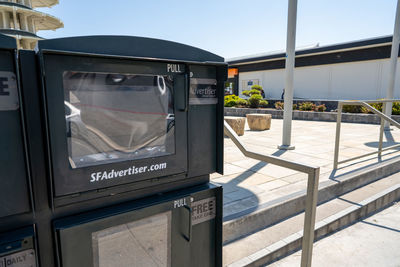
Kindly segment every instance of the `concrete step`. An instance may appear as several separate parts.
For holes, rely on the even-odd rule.
[[[368,217],[363,218],[351,225],[319,240],[314,243],[312,262],[312,267],[327,267],[350,266],[375,267],[379,266],[392,267],[398,267],[400,262],[400,251],[399,247],[400,241],[399,227],[400,223],[400,202],[394,202],[393,205],[379,211]],[[268,265],[270,267],[277,267],[300,266],[301,255],[302,251],[300,250]]]
[[[305,206],[306,184],[304,184],[303,189],[294,191],[283,197],[279,197],[261,204],[256,203],[254,207],[249,206],[247,202],[242,204],[242,206],[250,207],[236,213],[230,213],[224,217],[223,230],[223,242],[226,244],[277,223],[296,214],[303,212]],[[400,159],[393,159],[385,162],[356,171],[331,179],[319,179],[324,181],[319,184],[318,202],[319,204],[333,199],[341,195],[395,173],[400,171]],[[244,199],[235,203],[235,206],[241,206],[240,202],[246,202],[248,199]]]
[[[398,173],[379,180],[318,205],[316,217],[315,236],[316,239],[321,238],[332,232],[344,227],[389,205],[394,201],[400,198],[400,173]],[[249,235],[225,244],[223,248],[224,266],[236,267],[239,266],[259,266],[267,264],[296,250],[301,249],[302,233],[304,218],[304,213],[300,213],[280,222]]]

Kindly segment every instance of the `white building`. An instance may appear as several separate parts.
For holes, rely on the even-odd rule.
[[[64,26],[60,19],[34,9],[40,7],[50,7],[58,4],[58,0],[0,0],[0,33],[11,36],[17,39],[18,47],[24,49],[33,49],[35,46],[37,41],[41,39],[40,37],[36,35],[37,31],[46,30],[55,30]]]
[[[377,99],[385,97],[388,84],[389,72],[389,62],[392,36],[386,36],[377,38],[357,41],[320,47],[316,46],[295,51],[296,55],[294,78],[294,98],[301,99],[339,100],[350,99]],[[280,52],[228,59],[229,66],[236,75],[230,78],[230,82],[236,83],[236,93],[243,97],[241,92],[248,89],[253,84],[262,85],[267,99],[280,99],[284,88],[285,58],[285,52]],[[400,86],[399,81],[400,65],[397,69],[394,97],[400,99]]]

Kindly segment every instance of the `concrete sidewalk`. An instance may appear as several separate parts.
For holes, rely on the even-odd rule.
[[[333,170],[334,144],[336,123],[330,122],[308,121],[293,121],[292,143],[297,149],[290,151],[277,150],[277,145],[281,145],[282,127],[282,120],[272,120],[271,130],[265,131],[250,131],[247,127],[244,135],[239,138],[252,150],[261,153],[278,156],[283,158],[321,167],[320,183],[330,180],[334,181],[343,175],[347,175],[369,167],[375,167],[394,158],[400,158],[400,150],[392,150],[384,152],[381,159],[374,155],[347,163],[339,166],[339,170]],[[224,175],[215,174],[211,176],[212,181],[224,186],[224,220],[241,212],[251,212],[264,203],[295,193],[306,188],[307,176],[298,172],[244,157],[240,151],[229,138],[225,138],[225,156]],[[379,134],[379,125],[343,123],[342,127],[340,147],[340,160],[377,150]],[[385,132],[384,141],[384,147],[396,144],[400,141],[400,130],[395,129],[389,132]]]
[[[400,266],[400,202],[374,215],[317,242],[314,245],[312,266],[318,267],[319,266],[327,267],[334,266],[354,266],[373,267],[380,266],[391,267]],[[270,265],[274,267],[300,266],[301,250],[295,253]]]

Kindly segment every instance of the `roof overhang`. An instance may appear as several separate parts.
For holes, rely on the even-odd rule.
[[[59,2],[58,0],[31,0],[32,6],[33,8],[44,7],[51,7],[60,3]]]
[[[17,39],[19,40],[24,39],[41,40],[44,39],[40,37],[35,34],[25,31],[20,30],[6,29],[0,29],[0,33]]]
[[[331,45],[318,47],[309,49],[296,50],[296,58],[310,56],[339,52],[357,50],[389,45],[391,45],[392,40],[392,36],[385,36],[377,38],[368,39],[345,43]],[[285,59],[286,54],[283,52],[278,53],[273,53],[267,54],[260,56],[252,56],[244,57],[236,59],[228,59],[227,62],[231,67],[242,65],[258,63],[263,62],[273,61]]]

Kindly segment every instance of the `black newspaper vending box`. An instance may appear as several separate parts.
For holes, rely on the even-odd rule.
[[[40,41],[38,46],[47,126],[51,178],[55,206],[85,199],[99,197],[99,190],[106,194],[112,194],[134,190],[138,196],[147,195],[146,189],[152,194],[171,188],[196,184],[207,181],[210,173],[222,170],[222,145],[219,141],[222,137],[222,119],[223,105],[221,89],[226,75],[226,66],[222,58],[203,50],[176,43],[146,38],[97,36]]]
[[[223,87],[227,70],[223,58],[200,49],[177,43],[147,38],[112,36],[90,36],[39,41],[36,51],[19,51],[20,73],[26,117],[26,129],[32,178],[35,213],[34,222],[37,242],[39,265],[45,267],[60,266],[222,266],[222,188],[209,183],[209,174],[223,171]]]
[[[222,222],[221,189],[210,184],[206,184],[154,197],[146,198],[84,214],[56,220],[54,225],[58,240],[61,266],[175,266],[221,266],[222,262],[221,248]]]
[[[36,266],[35,245],[31,195],[29,171],[27,159],[26,142],[25,138],[23,112],[22,106],[17,59],[17,49],[15,39],[4,35],[0,35],[0,144],[0,252],[0,266],[18,266],[13,264],[19,263],[19,266]]]
[[[0,161],[1,165],[0,172],[0,177],[2,192],[0,195],[0,218],[4,217],[28,212],[31,211],[28,182],[28,174],[25,155],[25,146],[22,119],[16,60],[16,46],[15,39],[0,34],[0,120],[1,124],[0,131]]]

